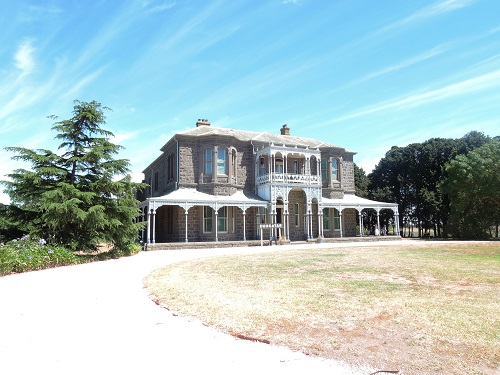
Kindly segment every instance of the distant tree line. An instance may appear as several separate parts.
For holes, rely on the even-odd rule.
[[[400,228],[403,236],[416,235],[420,236],[471,238],[498,237],[498,230],[500,219],[500,136],[492,138],[476,131],[472,131],[461,138],[455,139],[433,138],[421,143],[415,143],[402,147],[393,146],[385,155],[370,174],[366,175],[362,168],[355,167],[356,194],[371,199],[399,204]],[[389,212],[382,212],[381,221],[390,222]]]

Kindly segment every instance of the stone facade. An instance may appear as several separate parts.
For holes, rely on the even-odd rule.
[[[161,149],[162,154],[144,170],[145,182],[150,185],[141,197],[144,217],[152,217],[147,238],[159,243],[176,242],[235,241],[260,239],[259,223],[274,223],[283,226],[279,230],[263,233],[263,237],[271,236],[282,237],[289,241],[309,240],[320,237],[329,238],[345,236],[356,236],[358,212],[352,208],[343,209],[341,215],[331,207],[325,213],[322,198],[341,199],[347,194],[355,194],[353,152],[318,140],[291,136],[288,126],[283,126],[280,135],[211,127],[207,120],[197,122],[197,128],[177,134]],[[169,204],[169,194],[182,189],[206,194],[211,199],[205,204],[173,201]],[[237,192],[260,196],[264,203],[246,204],[244,200],[225,205],[220,203],[217,197],[233,197]],[[324,223],[326,213],[330,224]],[[150,202],[161,202],[154,205]]]

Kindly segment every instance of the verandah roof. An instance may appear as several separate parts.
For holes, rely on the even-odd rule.
[[[356,209],[360,211],[367,208],[371,208],[379,211],[383,209],[388,209],[392,210],[396,214],[398,214],[398,203],[391,203],[375,201],[364,198],[359,197],[352,194],[345,194],[343,198],[339,199],[322,198],[322,207],[331,207],[339,209],[340,211],[345,208],[352,208]]]
[[[208,206],[216,210],[222,207],[229,206],[234,206],[238,207],[244,211],[250,207],[268,207],[268,202],[253,194],[247,192],[239,191],[230,196],[214,195],[204,193],[192,188],[181,188],[166,195],[158,197],[152,197],[143,202],[139,205],[141,208],[149,206],[150,209],[156,209],[164,205],[177,205],[187,210],[194,206]]]

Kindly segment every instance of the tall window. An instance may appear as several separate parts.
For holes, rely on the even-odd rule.
[[[338,210],[334,208],[334,229],[336,230],[340,230],[340,217],[339,212]]]
[[[339,181],[338,170],[338,161],[337,159],[333,159],[332,162],[332,181]]]
[[[281,159],[276,159],[275,166],[276,170],[274,171],[277,173],[283,173],[283,160]]]
[[[227,164],[227,152],[224,148],[220,148],[218,149],[217,162],[217,174],[227,174],[227,168],[226,170]]]
[[[154,186],[153,190],[156,191],[158,191],[159,187],[159,173],[157,170],[154,174],[154,183],[153,187]]]
[[[266,224],[267,222],[267,217],[266,213],[267,209],[264,207],[260,207],[259,210],[260,214],[260,218],[261,224]]]
[[[295,203],[294,208],[294,224],[297,228],[300,224],[299,211],[299,204],[297,203]]]
[[[212,208],[208,206],[204,206],[203,209],[203,232],[208,233],[208,232],[212,232]]]
[[[328,160],[326,159],[321,159],[321,176],[323,183],[328,183]]]
[[[232,158],[231,162],[232,174],[233,178],[236,178],[237,176],[237,159],[236,152],[234,149],[232,152]]]
[[[207,174],[212,174],[212,149],[205,149],[204,152],[204,173]]]
[[[236,206],[235,208],[234,206],[229,208],[231,224],[231,233],[235,233],[236,229]]]
[[[266,171],[265,162],[264,158],[261,157],[260,159],[259,168],[259,175],[262,176],[264,175]]]
[[[294,160],[293,163],[293,173],[295,174],[299,174],[299,162],[298,160]]]
[[[227,207],[221,207],[218,211],[218,231],[221,232],[226,232],[228,231],[227,226],[228,221],[227,214]]]
[[[329,230],[331,229],[330,216],[330,209],[328,208],[324,208],[323,211],[323,229],[325,230]]]
[[[175,158],[175,155],[176,154],[172,153],[168,156],[167,165],[167,180],[170,181],[174,179]]]

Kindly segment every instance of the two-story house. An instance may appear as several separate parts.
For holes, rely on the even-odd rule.
[[[397,204],[377,202],[355,196],[353,152],[317,139],[291,136],[287,125],[283,125],[279,134],[213,127],[206,119],[199,119],[195,127],[175,135],[161,148],[161,155],[144,170],[145,182],[149,184],[141,200],[142,220],[148,221],[142,237],[145,243],[215,241],[242,241],[259,239],[262,227],[279,227],[271,230],[271,235],[286,241],[310,240],[320,238],[363,236],[363,209],[374,209],[377,214],[384,209],[393,211],[396,228],[399,220]]]

